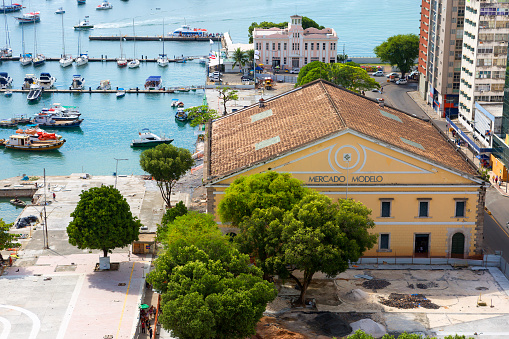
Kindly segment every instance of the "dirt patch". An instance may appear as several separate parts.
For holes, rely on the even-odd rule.
[[[299,333],[293,332],[283,327],[275,318],[269,317],[263,317],[258,323],[256,327],[256,335],[250,337],[250,339],[305,339],[309,338]]]
[[[367,289],[378,290],[378,289],[382,289],[392,284],[388,281],[383,279],[373,279],[371,280],[367,280],[362,283],[362,286]]]
[[[428,309],[438,309],[441,307],[428,300],[423,294],[413,294],[409,295],[407,294],[391,293],[388,298],[379,297],[380,303],[384,305],[402,309],[411,309],[421,307]]]
[[[349,323],[343,319],[339,314],[333,313],[322,313],[317,315],[314,319],[310,319],[307,323],[310,327],[310,328],[323,335],[330,336],[336,336],[340,337],[345,336],[351,333],[352,329]]]
[[[306,299],[314,299],[316,304],[326,305],[331,306],[337,306],[342,304],[337,295],[334,281],[330,280],[316,280],[311,283],[306,292]]]

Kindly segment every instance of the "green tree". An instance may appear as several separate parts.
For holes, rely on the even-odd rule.
[[[297,80],[296,87],[315,80],[319,78],[314,78],[314,77],[322,75],[322,73],[321,72],[325,70],[325,63],[323,63],[319,61],[312,61],[301,68],[298,74]],[[318,72],[317,74],[309,77],[305,80],[304,79],[309,75],[307,74],[316,69],[318,69],[318,71],[314,71],[314,72]],[[322,76],[327,77],[327,73],[324,72]],[[310,81],[307,81],[311,79],[314,79]],[[321,79],[325,79],[327,78],[323,78]]]
[[[237,48],[234,52],[232,56],[232,58],[234,62],[232,66],[232,69],[236,66],[238,65],[241,70],[243,70],[242,69],[248,61],[248,55],[239,48]]]
[[[211,119],[215,119],[220,117],[216,110],[210,108],[206,105],[202,105],[200,106],[196,106],[185,109],[186,114],[187,113],[188,117],[191,121],[190,123],[191,127],[195,127],[199,125],[207,122]]]
[[[338,63],[342,63],[346,62],[347,58],[348,60],[348,55],[346,54],[339,54],[338,53],[337,58],[336,57]]]
[[[218,212],[223,223],[229,222],[238,227],[243,220],[250,217],[256,209],[265,209],[271,207],[278,207],[285,211],[292,209],[294,205],[300,201],[309,190],[308,188],[304,187],[300,181],[292,177],[287,173],[280,173],[271,171],[238,178],[226,189],[225,194],[218,207]]]
[[[72,219],[67,228],[67,233],[69,237],[69,243],[81,249],[97,249],[102,250],[105,258],[114,248],[127,246],[135,240],[138,240],[139,231],[141,224],[137,218],[132,216],[129,205],[126,200],[117,189],[112,186],[91,187],[88,191],[83,191],[80,195],[80,199],[75,209],[71,214]]]
[[[167,209],[162,219],[161,223],[157,229],[157,236],[159,241],[166,238],[168,227],[177,217],[185,215],[189,212],[187,208],[181,200],[171,209]]]
[[[389,62],[392,66],[396,65],[401,72],[403,76],[410,71],[418,56],[419,52],[419,37],[415,34],[408,34],[404,35],[396,35],[391,37],[386,41],[374,48],[375,55],[380,58],[382,62]]]
[[[171,208],[171,192],[177,181],[191,168],[194,163],[191,153],[186,149],[173,146],[174,145],[161,144],[154,148],[143,151],[140,156],[140,165],[143,170],[151,175],[156,181],[166,205]]]
[[[218,89],[219,94],[219,98],[222,100],[224,108],[223,115],[227,115],[227,108],[226,106],[227,102],[231,101],[238,100],[238,90],[234,90],[229,87],[222,87]]]
[[[12,223],[10,224],[5,223],[1,217],[0,220],[0,250],[4,250],[8,248],[20,247],[20,243],[14,242],[16,238],[14,234],[9,233],[10,228],[12,225]]]
[[[276,27],[282,29],[287,28],[288,26],[288,22],[284,22],[278,23],[264,21],[259,24],[255,22],[254,22],[250,25],[248,29],[248,33],[249,43],[253,43],[253,35],[252,35],[254,28],[269,28]],[[320,25],[313,20],[307,17],[303,16],[302,19],[302,25],[303,29],[306,29],[312,27],[319,29],[324,29],[325,27]]]
[[[246,53],[248,62],[250,62],[252,64],[254,60],[254,54],[255,56],[254,52],[255,53],[254,49],[251,49],[245,52]]]

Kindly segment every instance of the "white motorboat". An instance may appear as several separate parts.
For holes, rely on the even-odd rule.
[[[131,143],[131,147],[151,147],[156,146],[160,144],[169,144],[175,139],[171,139],[166,137],[160,137],[150,132],[150,130],[146,128],[145,128],[140,132],[139,133],[139,139],[134,139]]]
[[[97,90],[111,90],[111,85],[110,80],[101,80],[100,84],[97,88]]]
[[[31,102],[35,102],[35,101],[39,100],[42,94],[43,89],[40,85],[36,84],[32,84],[31,86],[30,84],[30,90],[27,96],[27,100]]]
[[[72,65],[73,61],[72,55],[66,54],[65,48],[64,29],[63,16],[60,18],[62,18],[61,23],[62,21],[62,45],[63,53],[61,58],[59,61],[60,66],[64,68],[69,66]]]
[[[126,92],[124,88],[119,88],[116,94],[117,99],[118,98],[121,98],[125,96],[126,94]]]
[[[162,87],[162,83],[161,76],[149,76],[149,78],[147,78],[144,86],[145,88],[145,90],[160,90]]]
[[[0,89],[6,89],[12,87],[12,85],[13,79],[9,76],[7,72],[0,72]]]
[[[96,7],[96,10],[108,10],[113,8],[113,6],[107,1],[103,1],[101,4]]]
[[[24,80],[22,87],[22,89],[24,89],[26,90],[31,88],[31,85],[39,83],[37,77],[33,74],[26,74]]]
[[[73,75],[73,81],[72,79],[71,89],[76,90],[81,90],[85,88],[85,79],[80,75]]]
[[[8,90],[4,92],[4,96],[7,97],[11,97],[13,92],[10,90]]]
[[[175,36],[194,37],[199,36],[199,37],[208,35],[208,31],[206,29],[196,28],[192,28],[188,25],[182,25],[180,28],[176,29],[173,33],[169,33],[169,35]]]
[[[93,29],[94,27],[94,25],[90,24],[89,20],[89,16],[85,16],[85,19],[79,22],[79,24],[74,26],[74,29],[77,30],[86,30]]]
[[[50,126],[54,128],[60,128],[58,127],[66,128],[79,127],[83,120],[84,119],[55,119],[56,115],[49,113],[38,113],[33,120],[33,123],[42,126]]]
[[[50,73],[41,73],[39,78],[38,83],[43,89],[50,89],[53,87],[56,80],[56,78],[51,76]]]
[[[64,14],[65,12],[66,11],[62,8],[64,7],[59,7],[55,12],[55,14]]]

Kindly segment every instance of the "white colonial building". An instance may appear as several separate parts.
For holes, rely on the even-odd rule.
[[[255,50],[260,51],[260,56],[259,63],[269,67],[274,67],[278,66],[282,69],[287,68],[300,68],[313,61],[321,61],[327,63],[335,63],[337,54],[337,42],[338,38],[336,32],[331,28],[326,28],[321,30],[314,28],[303,29],[302,24],[302,16],[295,15],[292,16],[287,28],[282,29],[274,27],[269,29],[255,28],[253,32],[253,39]]]

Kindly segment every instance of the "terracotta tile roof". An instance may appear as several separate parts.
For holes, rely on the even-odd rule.
[[[395,146],[442,165],[470,175],[476,175],[476,170],[446,139],[430,122],[387,106],[381,108],[376,101],[351,92],[324,81],[319,80],[265,101],[264,107],[254,105],[230,115],[214,120],[209,126],[210,138],[207,157],[209,159],[207,179],[219,178],[281,155],[295,149],[348,128]]]
[[[332,29],[330,28],[325,28],[321,30],[313,27],[311,27],[304,30],[304,34],[332,34]]]

